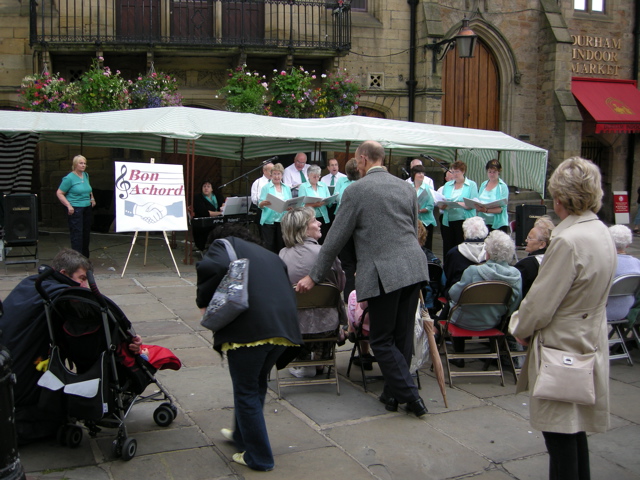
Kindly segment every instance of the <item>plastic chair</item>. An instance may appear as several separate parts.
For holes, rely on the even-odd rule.
[[[500,357],[501,353],[500,342],[504,345],[505,352],[510,360],[514,376],[516,377],[515,366],[512,359],[504,331],[506,320],[506,315],[496,320],[497,327],[479,331],[469,330],[457,326],[450,321],[457,311],[460,319],[469,311],[474,308],[491,306],[504,306],[506,313],[512,293],[512,287],[503,281],[482,281],[467,285],[463,290],[457,303],[451,308],[447,320],[439,322],[442,334],[439,346],[444,352],[448,375],[449,385],[453,386],[453,377],[462,376],[499,376],[501,380],[501,385],[504,386],[504,377]],[[472,340],[465,340],[465,344],[472,343],[489,342],[490,352],[486,353],[475,352],[471,353],[449,353],[445,342],[455,338],[474,339]],[[452,371],[449,361],[456,359],[485,359],[485,367],[481,370]],[[497,370],[487,370],[491,360],[497,360]]]
[[[308,378],[280,378],[280,370],[276,370],[276,381],[278,397],[281,398],[281,388],[293,386],[297,386],[315,384],[335,384],[337,395],[340,395],[336,358],[336,345],[339,340],[338,335],[338,329],[336,329],[335,334],[329,337],[304,340],[307,343],[317,342],[328,343],[330,346],[330,358],[326,359],[313,359],[306,361],[294,361],[289,364],[290,367],[323,366],[328,366],[328,372],[325,378],[318,377]],[[337,309],[340,301],[342,303],[342,293],[335,285],[327,283],[316,285],[313,289],[305,293],[296,293],[297,305],[298,309],[333,308]],[[333,368],[333,376],[330,375]]]
[[[624,319],[606,320],[609,326],[608,341],[610,350],[615,345],[621,345],[622,353],[609,355],[609,360],[626,359],[629,365],[633,367],[633,362],[628,350],[626,343],[628,333],[632,330],[638,342],[637,334],[634,329],[630,326],[626,317],[629,311],[627,311]],[[627,274],[615,278],[610,290],[608,297],[610,299],[617,297],[633,296],[635,298],[640,292],[640,275],[632,274]]]

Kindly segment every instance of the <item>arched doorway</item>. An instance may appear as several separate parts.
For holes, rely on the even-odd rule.
[[[442,105],[442,121],[443,125],[491,130],[500,130],[500,87],[499,74],[495,57],[482,41],[478,40],[474,58],[458,58],[457,47],[446,53],[443,65],[443,75],[442,82],[444,95]]]

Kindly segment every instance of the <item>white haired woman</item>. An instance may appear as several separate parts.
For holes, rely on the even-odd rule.
[[[640,260],[627,254],[625,249],[632,244],[632,233],[630,229],[623,225],[614,225],[609,227],[609,232],[615,244],[617,253],[617,266],[615,274],[616,278],[622,275],[633,274],[640,275]],[[634,296],[626,296],[624,297],[614,297],[609,299],[606,307],[607,317],[608,320],[619,320],[624,319],[635,302]]]
[[[299,197],[306,196],[320,198],[325,198],[331,196],[327,185],[320,181],[321,169],[318,165],[310,165],[307,171],[308,181],[299,186]],[[323,202],[315,202],[304,205],[315,209],[315,217],[320,221],[322,236],[317,243],[322,244],[330,226],[330,220],[326,204]]]
[[[517,262],[514,266],[520,271],[522,279],[522,296],[525,297],[538,274],[539,268],[550,241],[551,233],[555,226],[550,217],[545,215],[537,219],[533,227],[529,232],[527,237],[525,250],[529,255]]]
[[[533,428],[542,431],[550,458],[549,479],[568,480],[590,478],[589,454],[586,431],[605,432],[609,425],[609,370],[606,310],[607,297],[615,274],[617,260],[615,246],[606,226],[595,215],[600,210],[603,194],[599,168],[592,162],[579,157],[570,157],[558,166],[549,180],[548,189],[554,201],[554,210],[561,220],[552,232],[551,240],[537,277],[519,309],[510,320],[510,333],[530,346],[523,370],[518,380],[517,392],[533,389],[540,370],[539,360],[542,346],[579,354],[595,353],[593,376],[595,392],[595,404],[589,405],[530,397],[530,422]]]
[[[70,234],[71,248],[76,251],[89,258],[90,254],[89,248],[90,238],[90,232],[92,220],[92,209],[96,204],[89,180],[89,176],[86,171],[87,163],[87,159],[81,155],[77,155],[73,158],[72,165],[72,171],[62,179],[61,183],[56,192],[56,196],[63,205],[67,209]]]
[[[279,256],[287,266],[290,283],[295,285],[300,279],[308,275],[316,261],[321,248],[317,241],[321,238],[320,223],[316,217],[314,209],[307,207],[298,207],[286,212],[281,221],[282,230],[285,247],[280,251]],[[298,318],[303,338],[320,338],[332,336],[341,323],[346,326],[347,320],[347,314],[344,305],[341,301],[337,309],[323,308],[298,310]],[[336,285],[341,292],[345,288],[345,277],[340,261],[337,257],[323,281]],[[311,352],[325,359],[329,353],[326,343],[310,343],[300,358],[307,358]],[[293,373],[302,376],[315,376],[315,371],[305,371]]]

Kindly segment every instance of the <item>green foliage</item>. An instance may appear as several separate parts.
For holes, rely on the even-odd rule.
[[[316,111],[317,116],[322,118],[327,117],[335,117],[353,114],[358,107],[358,102],[361,92],[361,86],[344,72],[340,72],[322,75],[323,81]]]
[[[302,67],[294,68],[287,72],[274,70],[274,75],[269,85],[269,89],[272,97],[267,113],[274,116],[293,118],[306,118],[314,116],[314,108],[316,104],[318,96],[318,91],[313,89],[312,81],[316,79],[315,74],[311,74]]]
[[[264,107],[266,100],[266,94],[268,89],[268,85],[264,76],[261,77],[257,72],[250,72],[246,70],[246,64],[233,70],[228,71],[227,85],[218,92],[221,96],[225,98],[227,103],[227,110],[234,112],[260,114],[264,114]]]
[[[21,82],[21,86],[18,92],[22,110],[42,112],[72,112],[76,110],[76,104],[73,87],[57,74],[52,75],[47,72],[42,74],[26,76]]]
[[[129,109],[131,101],[129,90],[133,82],[124,80],[120,75],[120,70],[113,74],[108,66],[103,67],[99,64],[105,59],[99,56],[98,60],[94,59],[91,68],[81,76],[78,82],[78,88],[77,101],[82,112],[97,112]]]
[[[146,75],[140,75],[129,89],[131,97],[131,109],[164,107],[169,106],[182,106],[182,97],[178,92],[178,87],[177,80],[168,74],[152,72]]]

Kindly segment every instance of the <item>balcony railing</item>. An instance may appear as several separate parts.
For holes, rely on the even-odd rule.
[[[172,45],[226,47],[304,47],[318,49],[345,50],[350,49],[351,14],[348,1],[300,0],[30,0],[31,44],[66,45],[82,44],[115,45]]]

